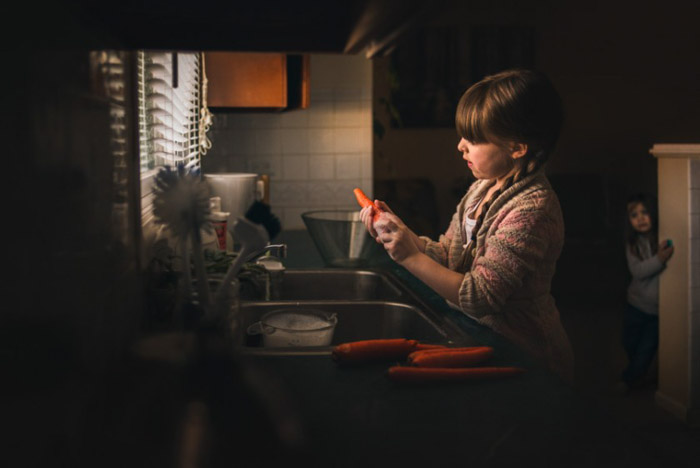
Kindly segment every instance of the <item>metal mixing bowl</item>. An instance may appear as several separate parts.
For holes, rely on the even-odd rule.
[[[301,215],[310,235],[326,265],[332,267],[363,267],[368,265],[370,260],[384,253],[384,249],[369,234],[360,219],[359,210],[320,210],[307,212]]]

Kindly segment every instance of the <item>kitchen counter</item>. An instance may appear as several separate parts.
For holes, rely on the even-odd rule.
[[[41,365],[18,366],[6,376],[3,412],[6,432],[3,466],[168,467],[257,467],[302,465],[306,467],[431,466],[509,467],[513,466],[592,467],[673,467],[673,461],[659,462],[652,446],[628,433],[605,411],[529,359],[507,341],[454,310],[426,286],[386,257],[376,258],[370,267],[390,271],[437,311],[446,314],[477,342],[495,348],[494,364],[525,366],[525,375],[492,381],[408,386],[391,382],[386,376],[387,363],[347,368],[337,366],[328,356],[268,356],[230,353],[230,342],[217,330],[156,334],[134,344],[150,352],[134,352],[113,366],[85,370],[61,354]],[[289,268],[320,268],[322,261],[305,231],[282,233],[274,242],[286,242],[290,248],[285,263]]]
[[[491,381],[438,384],[405,385],[390,381],[385,374],[390,364],[374,364],[350,368],[338,366],[327,356],[242,356],[243,368],[260,376],[259,381],[274,382],[276,402],[284,401],[284,411],[277,413],[278,425],[287,428],[290,443],[305,462],[318,466],[444,466],[456,464],[460,466],[628,466],[653,466],[643,443],[631,437],[599,407],[578,395],[574,389],[531,360],[503,338],[451,308],[437,295],[409,273],[386,257],[373,260],[370,268],[388,270],[408,285],[435,309],[446,314],[475,340],[494,347],[493,365],[513,365],[525,367],[529,372],[520,376]],[[289,245],[289,256],[285,262],[289,268],[320,267],[320,259],[305,231],[284,233],[279,240]]]

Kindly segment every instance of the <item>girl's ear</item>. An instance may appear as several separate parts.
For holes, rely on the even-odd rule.
[[[518,159],[524,157],[527,152],[528,147],[527,144],[521,143],[514,143],[511,148],[511,157],[514,159]]]

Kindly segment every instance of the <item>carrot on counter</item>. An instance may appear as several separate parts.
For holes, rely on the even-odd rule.
[[[473,366],[481,363],[490,358],[494,352],[493,348],[486,346],[481,347],[434,349],[414,352],[408,356],[408,360],[411,365],[418,367],[445,368],[452,368]]]
[[[332,357],[336,362],[343,363],[354,363],[383,360],[403,360],[411,353],[419,349],[418,346],[442,346],[440,345],[423,345],[416,340],[399,338],[397,339],[385,339],[363,340],[340,344],[334,347],[332,351]]]
[[[525,369],[514,367],[481,367],[459,368],[429,368],[402,366],[391,366],[388,371],[388,376],[391,380],[399,382],[408,383],[439,382],[454,382],[474,380],[487,380],[491,379],[518,375],[526,372]]]
[[[433,344],[429,344],[417,343],[415,347],[415,352],[419,351],[436,350],[440,350],[449,349],[447,346],[443,345]]]
[[[494,349],[489,346],[474,346],[454,347],[450,347],[442,345],[431,345],[424,345],[423,344],[424,348],[418,348],[411,354],[426,353],[437,353],[444,352],[473,351],[487,349]]]
[[[383,210],[368,197],[366,195],[360,188],[355,188],[353,191],[356,198],[359,204],[363,208],[369,206],[373,206],[374,210],[373,221],[377,222]]]

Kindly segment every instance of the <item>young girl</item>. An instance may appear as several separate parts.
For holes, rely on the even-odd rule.
[[[627,200],[626,253],[628,265],[632,278],[627,293],[627,303],[623,319],[623,344],[629,360],[628,365],[622,374],[621,390],[626,391],[640,384],[645,376],[658,348],[658,321],[659,277],[674,249],[667,239],[658,244],[656,208],[653,198],[646,194],[635,194]]]
[[[550,82],[543,74],[527,70],[509,70],[487,77],[470,87],[459,100],[456,115],[456,126],[460,139],[457,147],[476,180],[458,205],[447,231],[436,241],[415,235],[382,201],[375,200],[385,212],[374,226],[372,221],[373,207],[362,208],[361,216],[371,235],[381,242],[391,257],[464,313],[501,334],[543,362],[570,384],[573,379],[573,353],[550,291],[551,280],[563,245],[564,231],[562,215],[557,197],[544,174],[544,165],[558,138],[563,119],[561,99]]]

